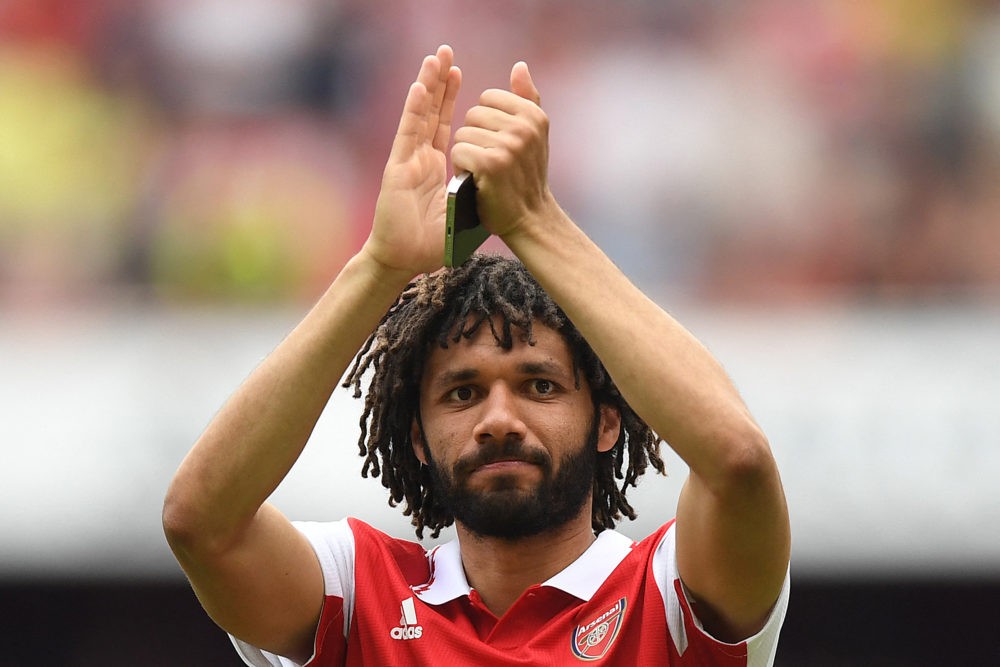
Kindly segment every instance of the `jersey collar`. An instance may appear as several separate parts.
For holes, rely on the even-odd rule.
[[[564,569],[542,584],[561,590],[582,600],[588,601],[600,586],[625,557],[629,554],[635,542],[615,530],[604,530],[579,558]],[[428,604],[439,605],[469,594],[471,589],[464,572],[459,544],[457,539],[438,546],[429,552],[430,578],[427,583],[412,587],[416,596]]]

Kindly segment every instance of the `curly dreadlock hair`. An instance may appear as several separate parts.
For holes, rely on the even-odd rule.
[[[626,498],[627,488],[635,485],[649,465],[665,475],[659,448],[661,439],[627,404],[602,364],[578,330],[519,261],[495,255],[475,255],[462,266],[418,278],[408,285],[360,350],[342,386],[354,389],[354,398],[361,398],[363,376],[372,371],[360,424],[359,453],[365,459],[361,476],[378,478],[389,491],[391,507],[405,502],[403,513],[409,516],[419,539],[428,528],[435,539],[455,518],[437,499],[428,468],[421,465],[412,448],[411,428],[419,409],[419,390],[424,362],[432,344],[445,348],[473,335],[486,322],[497,344],[508,350],[513,346],[515,332],[533,345],[532,328],[536,322],[560,332],[571,350],[578,383],[581,374],[591,389],[595,405],[609,405],[619,409],[622,424],[619,439],[610,451],[599,453],[593,487],[592,523],[595,534],[612,527],[624,516],[634,520],[637,514]]]

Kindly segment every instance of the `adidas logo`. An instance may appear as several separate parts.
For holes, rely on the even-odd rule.
[[[423,628],[417,623],[416,610],[415,612],[414,598],[410,597],[401,602],[401,617],[399,622],[399,626],[392,628],[390,632],[390,638],[397,640],[405,640],[418,639],[422,636]]]

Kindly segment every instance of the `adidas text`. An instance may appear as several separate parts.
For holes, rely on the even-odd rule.
[[[422,626],[417,625],[415,626],[395,627],[391,629],[390,634],[391,638],[398,640],[404,640],[417,639],[421,637],[423,629]]]

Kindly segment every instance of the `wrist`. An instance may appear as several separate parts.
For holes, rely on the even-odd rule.
[[[379,284],[394,287],[400,291],[420,272],[409,269],[397,267],[379,258],[377,253],[373,252],[366,242],[358,252],[349,260],[348,264],[358,271],[369,276]]]
[[[538,205],[527,209],[521,219],[506,232],[499,236],[509,248],[517,253],[517,247],[524,243],[537,243],[558,234],[565,225],[575,226],[552,195],[547,190]]]

